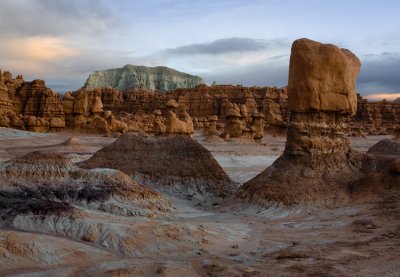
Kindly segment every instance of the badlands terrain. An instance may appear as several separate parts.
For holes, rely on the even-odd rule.
[[[215,198],[215,203],[196,197],[185,198],[185,191],[180,198],[173,194],[168,194],[167,199],[156,193],[145,192],[141,209],[143,214],[135,216],[87,205],[74,205],[76,211],[70,214],[64,212],[54,213],[46,206],[43,213],[31,211],[17,215],[7,225],[4,211],[7,207],[2,206],[2,226],[0,230],[0,275],[5,276],[260,276],[398,276],[400,269],[400,194],[391,194],[384,198],[374,201],[327,207],[318,207],[306,204],[289,207],[275,205],[266,209],[251,205],[236,205],[235,200]],[[0,137],[0,157],[3,169],[5,161],[25,156],[32,151],[38,151],[63,155],[67,168],[89,159],[97,151],[114,142],[116,138],[66,133],[33,133],[11,129],[1,128]],[[264,140],[269,142],[268,146],[260,144],[237,142],[217,143],[209,142],[199,131],[192,136],[210,151],[212,155],[235,182],[244,183],[268,167],[284,150],[286,138],[267,135]],[[390,139],[390,136],[370,136],[351,139],[351,146],[363,153],[382,139]],[[0,194],[3,201],[7,196],[3,189]]]
[[[400,151],[399,104],[385,101],[371,105],[357,95],[355,85],[361,66],[360,59],[349,50],[307,39],[294,40],[291,50],[288,84],[286,88],[245,88],[238,86],[209,87],[202,85],[165,94],[136,90],[122,92],[114,89],[80,90],[60,96],[44,86],[44,81],[25,82],[21,76],[13,79],[9,71],[0,76],[1,125],[8,128],[0,128],[0,275],[9,276],[400,276]],[[102,84],[117,72],[125,85],[136,75],[125,75],[125,69],[92,75],[93,85]],[[139,70],[129,66],[129,71]]]

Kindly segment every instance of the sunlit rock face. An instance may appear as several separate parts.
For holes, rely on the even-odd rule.
[[[357,107],[357,98],[355,90],[356,77],[359,73],[361,65],[360,60],[350,51],[331,44],[323,44],[307,39],[298,39],[292,45],[289,71],[288,94],[288,107],[291,112],[307,112],[312,111],[339,112],[345,114],[355,114]]]
[[[149,67],[141,66],[127,65],[121,68],[104,70],[102,71],[97,71],[89,75],[88,79],[85,83],[84,88],[92,89],[94,88],[109,87],[116,88],[121,90],[131,88],[165,91],[180,88],[192,88],[200,84],[204,83],[200,77],[191,75],[166,67],[158,66],[160,67]]]
[[[343,133],[350,115],[355,114],[357,105],[355,87],[355,81],[361,65],[357,57],[348,50],[339,48],[333,45],[320,43],[306,39],[300,39],[293,43],[290,61],[288,96],[288,107],[290,114],[288,126],[287,141],[284,153],[273,165],[244,185],[238,193],[239,197],[262,205],[274,201],[282,202],[289,205],[297,203],[325,199],[345,200],[347,196],[344,188],[347,183],[358,176],[359,157],[351,151],[349,142]]]

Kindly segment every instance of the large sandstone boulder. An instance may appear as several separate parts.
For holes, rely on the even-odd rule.
[[[355,89],[356,78],[360,70],[361,64],[358,58],[350,51],[346,49],[342,49],[332,44],[323,44],[307,39],[299,39],[293,43],[291,52],[289,72],[288,91],[289,95],[288,106],[291,112],[325,111],[328,112],[338,112],[350,114],[355,114],[357,106],[357,101]]]

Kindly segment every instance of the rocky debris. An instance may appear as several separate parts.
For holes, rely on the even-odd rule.
[[[359,176],[357,167],[360,157],[350,151],[349,140],[344,136],[345,123],[349,116],[356,112],[355,78],[360,70],[360,63],[357,57],[348,50],[342,49],[332,45],[321,44],[307,39],[300,39],[293,43],[290,61],[288,94],[289,100],[290,119],[285,150],[282,156],[263,172],[242,186],[237,194],[238,197],[252,203],[267,206],[274,202],[282,202],[287,205],[311,201],[342,200],[347,200],[346,189],[346,184],[354,180]]]
[[[201,197],[226,197],[232,195],[237,188],[236,184],[232,181],[213,157],[209,151],[196,142],[188,138],[181,136],[177,136],[167,137],[163,136],[149,137],[143,137],[128,133],[125,133],[113,143],[97,152],[93,157],[79,164],[81,168],[91,168],[104,167],[117,169],[129,175],[135,180],[146,185],[152,186],[163,191],[175,194],[181,197],[183,193],[187,199]]]
[[[160,66],[156,67],[136,66],[128,64],[121,68],[111,69],[100,71],[95,71],[94,73],[90,74],[84,85],[84,88],[92,89],[96,88],[109,87],[116,88],[122,90],[130,88],[144,89],[151,90],[166,91],[178,88],[191,88],[203,83],[203,81],[200,77],[191,75],[166,67]]]
[[[2,225],[10,224],[17,216],[29,214],[38,215],[56,215],[63,214],[72,215],[78,212],[80,208],[96,210],[123,216],[153,215],[154,213],[168,211],[170,207],[169,201],[156,191],[138,184],[125,174],[116,170],[103,168],[87,170],[79,168],[68,159],[61,154],[49,152],[32,152],[22,157],[16,158],[0,165],[0,216],[3,220]]]

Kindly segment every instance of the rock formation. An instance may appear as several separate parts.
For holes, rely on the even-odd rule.
[[[132,88],[121,90],[110,87],[105,87],[93,89],[83,89],[73,92],[68,92],[62,97],[48,89],[43,81],[25,82],[20,75],[13,79],[11,72],[6,71],[1,75],[0,88],[0,126],[9,127],[38,131],[59,130],[65,128],[85,132],[116,132],[108,127],[95,130],[96,126],[105,126],[105,118],[101,115],[101,111],[111,111],[114,120],[125,122],[128,131],[136,131],[153,132],[154,110],[160,110],[162,114],[166,115],[168,111],[167,102],[174,99],[181,109],[185,110],[193,119],[194,128],[204,128],[210,116],[215,116],[219,118],[218,126],[222,126],[226,121],[226,116],[230,103],[237,105],[241,114],[242,120],[246,124],[244,136],[254,136],[254,128],[260,127],[249,128],[249,124],[252,120],[252,115],[257,112],[264,117],[265,128],[271,133],[286,134],[288,120],[287,88],[265,87],[249,87],[226,85],[216,85],[212,86],[200,85],[193,88],[178,88],[164,93],[144,89]],[[400,103],[387,101],[371,102],[358,95],[356,116],[350,119],[350,127],[344,131],[352,135],[379,134],[394,134],[396,126],[400,125]],[[336,104],[345,101],[346,96],[340,93],[335,96],[331,93],[325,91],[326,96],[322,102],[314,98],[304,99],[299,102],[312,106],[325,105],[333,96]],[[87,118],[94,115],[101,117],[95,120],[93,128],[87,128],[91,120]],[[36,125],[32,127],[33,120],[23,121],[29,116],[40,118]],[[310,86],[305,80],[294,89],[299,93],[300,87]],[[125,129],[122,123],[112,124],[119,127],[119,133]]]
[[[362,133],[374,135],[385,134],[394,134],[397,126],[400,126],[400,103],[392,102],[384,100],[377,102],[370,102],[359,95],[358,96],[357,114],[353,119],[351,123],[351,127],[353,130],[357,130]]]
[[[139,185],[125,174],[116,170],[106,169],[97,169],[87,170],[79,168],[62,155],[49,152],[32,152],[24,156],[11,160],[3,164],[0,169],[0,195],[1,199],[0,210],[1,217],[11,223],[16,216],[26,213],[32,213],[36,215],[47,215],[63,213],[72,214],[80,211],[75,207],[83,207],[91,209],[104,211],[115,214],[127,216],[132,215],[142,215],[151,214],[157,211],[167,211],[170,206],[169,201],[152,189]]]
[[[20,75],[13,79],[11,73],[6,71],[2,74],[0,70],[0,125],[4,127],[10,127],[22,129],[26,129],[32,131],[39,131],[43,132],[63,128],[65,127],[65,122],[63,108],[60,97],[57,93],[46,87],[45,82],[41,80],[35,80],[31,82],[25,82]]]
[[[236,104],[231,103],[227,101],[226,106],[227,111],[225,112],[226,116],[226,123],[224,127],[224,131],[221,135],[222,138],[226,140],[233,139],[240,139],[248,141],[256,141],[260,142],[264,135],[265,122],[264,118],[265,118],[264,114],[257,112],[257,110],[254,106],[252,109],[252,113],[250,115],[245,104],[240,105],[240,107]]]
[[[218,117],[216,116],[212,116],[208,118],[208,121],[206,126],[204,126],[204,129],[203,134],[206,136],[214,136],[218,134],[217,127]]]
[[[382,196],[386,193],[395,190],[400,191],[400,161],[396,154],[400,144],[395,140],[381,142],[376,145],[366,154],[362,154],[350,149],[349,142],[345,135],[346,124],[356,112],[356,106],[355,80],[360,68],[360,62],[356,56],[348,50],[339,48],[329,44],[323,44],[306,39],[300,39],[293,43],[291,54],[289,72],[288,100],[290,115],[286,146],[283,154],[267,169],[243,185],[236,194],[238,198],[256,205],[267,207],[275,203],[290,205],[308,202],[326,204],[352,200],[370,199]]]
[[[89,93],[83,89],[74,94],[68,93],[64,94],[63,105],[65,110],[66,126],[80,132],[84,132],[105,134],[109,134],[115,132],[123,133],[127,131],[128,127],[127,123],[116,119],[112,112],[108,110],[104,111],[104,106],[100,97],[95,93]]]
[[[93,168],[104,167],[117,169],[129,175],[135,180],[143,184],[154,187],[163,191],[175,194],[181,197],[184,195],[189,199],[193,198],[206,199],[211,196],[214,197],[226,197],[231,195],[236,189],[236,184],[231,180],[212,156],[210,152],[198,143],[192,140],[182,136],[165,137],[161,136],[149,137],[147,138],[128,133],[125,133],[113,143],[97,152],[92,158],[79,164],[81,168]]]
[[[274,164],[244,185],[236,196],[256,204],[265,205],[275,201],[282,202],[288,205],[296,203],[323,199],[346,198],[342,191],[344,183],[357,176],[355,167],[349,158],[350,152],[349,142],[344,134],[345,123],[348,117],[356,112],[355,79],[360,69],[360,62],[356,56],[348,50],[341,49],[333,45],[323,44],[306,39],[300,39],[293,43],[291,54],[289,72],[288,100],[290,115],[286,147],[284,153]]]
[[[166,131],[166,127],[164,121],[163,117],[162,119],[162,114],[160,110],[155,110],[157,111],[154,111],[153,129],[154,135],[160,135],[165,133]]]
[[[84,88],[92,89],[96,88],[109,87],[116,88],[122,90],[130,88],[134,88],[151,90],[166,91],[178,88],[192,88],[203,83],[203,80],[199,77],[180,72],[170,68],[161,66],[155,67],[151,67],[128,65],[121,68],[98,71],[90,74],[84,85]]]
[[[242,117],[239,106],[235,104],[230,103],[227,107],[226,116],[226,123],[224,128],[224,132],[222,135],[225,139],[234,138],[240,138],[242,135],[244,127],[245,129],[245,124],[246,123],[241,120]]]
[[[377,143],[369,149],[367,153],[372,154],[389,155],[393,155],[400,156],[400,143],[398,140],[394,139],[386,139]]]
[[[179,119],[177,116],[177,109],[179,108],[179,104],[175,100],[171,99],[165,104],[168,109],[166,121],[166,129],[165,133],[168,135],[182,135],[189,136],[194,132],[193,124],[192,120],[190,116],[185,110],[181,110],[179,114]]]
[[[256,141],[260,141],[263,137],[264,135],[265,121],[265,117],[263,113],[258,112],[254,112],[251,117],[252,118],[252,122],[251,125],[255,130],[254,136],[253,137]]]

